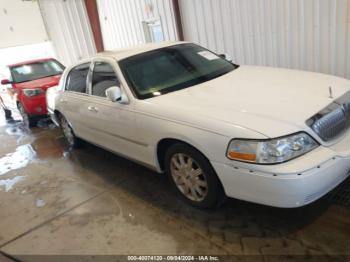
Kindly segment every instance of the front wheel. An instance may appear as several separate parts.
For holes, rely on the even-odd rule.
[[[80,141],[75,135],[72,128],[64,116],[61,116],[60,119],[60,125],[62,129],[64,136],[69,147],[70,148],[75,148],[79,147],[80,143]]]
[[[176,190],[186,202],[193,206],[201,208],[211,208],[219,206],[225,198],[225,195],[220,181],[210,163],[199,151],[185,144],[175,144],[167,150],[165,158],[165,166],[166,172],[172,184]]]
[[[31,128],[36,127],[38,120],[37,118],[30,116],[27,114],[22,104],[19,103],[18,106],[19,111],[23,120],[23,123],[26,128]]]

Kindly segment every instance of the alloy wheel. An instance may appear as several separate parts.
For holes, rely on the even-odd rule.
[[[193,201],[199,202],[203,200],[207,196],[208,192],[208,185],[207,180],[205,174],[200,166],[196,162],[193,158],[185,154],[177,153],[172,156],[170,166],[170,171],[173,179],[177,187],[184,196]]]

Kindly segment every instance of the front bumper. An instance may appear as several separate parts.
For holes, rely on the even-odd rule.
[[[218,175],[222,183],[227,196],[239,199],[266,205],[285,208],[289,208],[300,207],[311,203],[322,197],[341,183],[350,175],[350,132],[343,140],[333,147],[327,148],[322,146],[315,150],[301,157],[286,163],[278,165],[266,166],[262,166],[242,163],[238,163],[233,161],[225,163],[211,162]]]
[[[47,110],[46,99],[45,94],[43,94],[38,96],[32,97],[28,97],[24,95],[22,95],[20,101],[23,106],[24,106],[26,113],[32,116],[42,115],[46,115],[48,113]]]

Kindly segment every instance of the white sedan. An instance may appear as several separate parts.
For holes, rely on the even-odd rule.
[[[167,175],[175,189],[188,203],[201,208],[214,207],[222,203],[226,196],[267,205],[286,208],[299,207],[310,203],[325,195],[348,177],[350,168],[350,82],[344,79],[322,74],[274,68],[235,65],[218,55],[192,43],[179,42],[147,45],[113,52],[105,52],[78,63],[65,71],[59,86],[47,91],[49,111],[54,121],[62,127],[70,147],[76,147],[81,138]]]

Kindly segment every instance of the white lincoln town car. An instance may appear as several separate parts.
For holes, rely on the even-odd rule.
[[[181,197],[191,205],[202,208],[216,207],[229,197],[277,207],[290,208],[306,205],[322,197],[350,176],[350,81],[332,76],[293,70],[251,66],[239,66],[208,50],[192,43],[178,42],[146,45],[118,51],[108,51],[82,61],[66,70],[59,85],[47,92],[48,108],[53,121],[62,127],[66,139],[72,148],[77,146],[82,139],[149,167],[168,176],[173,186]]]

